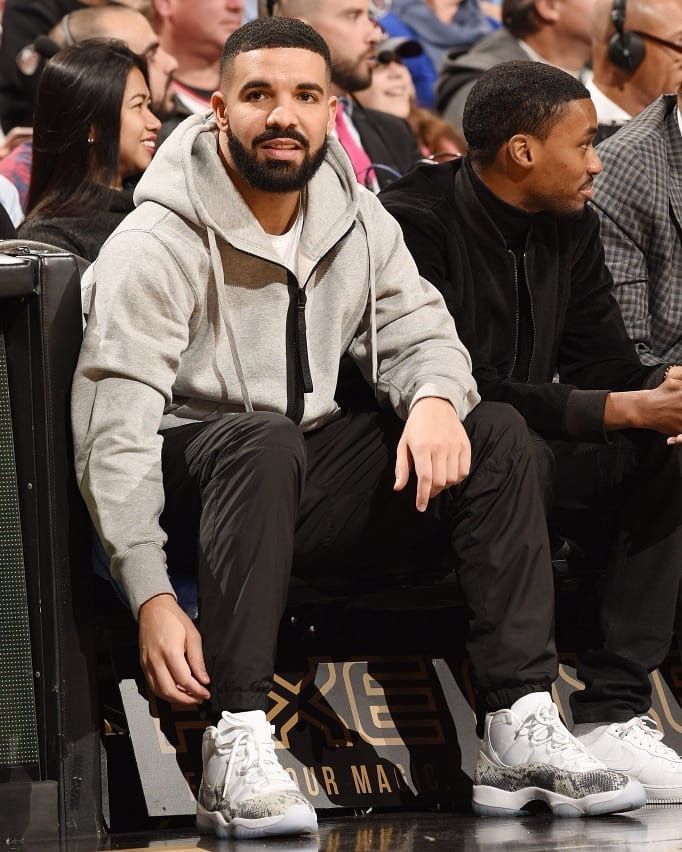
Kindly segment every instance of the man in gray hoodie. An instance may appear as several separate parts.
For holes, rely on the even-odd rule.
[[[196,811],[199,828],[226,837],[315,831],[315,813],[277,761],[266,713],[278,632],[293,561],[300,572],[343,571],[360,585],[366,569],[389,568],[406,546],[426,540],[438,526],[448,532],[472,618],[468,645],[487,733],[477,771],[474,802],[479,813],[510,814],[540,794],[558,814],[628,810],[645,802],[642,789],[617,773],[606,771],[565,731],[548,691],[557,667],[553,635],[553,584],[543,507],[524,420],[506,405],[480,404],[468,357],[438,291],[419,276],[396,223],[371,193],[357,185],[349,159],[329,133],[334,124],[330,51],[313,29],[298,20],[277,18],[250,22],[228,38],[223,54],[221,90],[212,96],[213,117],[190,117],[168,138],[137,188],[136,209],[106,243],[86,282],[93,291],[88,325],[73,386],[73,425],[79,486],[138,622],[142,665],[151,690],[169,701],[189,705],[209,700],[215,719],[203,738],[203,777]],[[347,350],[372,386],[383,410],[340,410],[334,399],[340,359]],[[200,599],[198,631],[176,602],[169,569],[196,564]]]

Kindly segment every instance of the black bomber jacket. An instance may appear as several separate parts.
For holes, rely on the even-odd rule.
[[[545,214],[534,216],[524,251],[525,269],[531,308],[530,334],[519,334],[519,295],[514,256],[478,197],[463,159],[439,165],[422,165],[379,195],[385,206],[398,221],[421,274],[440,290],[472,359],[474,373],[482,399],[511,403],[525,418],[529,427],[548,439],[606,441],[603,420],[607,392],[637,390],[659,384],[665,368],[643,366],[625,330],[619,307],[612,294],[612,278],[605,264],[597,216],[589,207],[578,219]],[[527,382],[509,378],[521,353],[529,364]]]

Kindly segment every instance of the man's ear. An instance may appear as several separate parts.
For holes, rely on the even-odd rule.
[[[561,14],[561,4],[562,0],[535,0],[535,11],[538,17],[542,22],[550,24],[555,24],[559,21]]]
[[[509,157],[514,165],[527,171],[533,168],[535,161],[535,153],[532,138],[524,134],[517,134],[510,139],[507,144],[507,153]]]
[[[226,132],[229,130],[229,120],[227,114],[227,108],[224,96],[220,90],[216,90],[211,97],[211,107],[215,116],[219,130]]]

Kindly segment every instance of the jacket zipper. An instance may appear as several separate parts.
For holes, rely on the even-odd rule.
[[[296,288],[296,298],[293,349],[295,362],[293,368],[295,387],[293,399],[287,400],[287,407],[286,416],[298,425],[303,417],[305,405],[304,393],[313,393],[313,384],[310,366],[307,342],[307,329],[305,311],[307,300],[306,288],[315,271],[324,258],[320,258],[312,269],[304,285],[300,286],[295,276],[288,270],[288,285]],[[354,222],[325,254],[325,256],[353,230]]]
[[[528,369],[527,382],[530,382],[531,373],[536,345],[536,328],[532,295],[528,273],[527,262],[527,255],[524,251],[523,260],[526,288],[528,293],[530,310],[532,333],[532,346]]]
[[[293,346],[295,361],[294,367],[295,385],[294,399],[287,399],[286,416],[298,425],[302,419],[304,411],[304,393],[313,393],[313,385],[309,362],[307,342],[307,332],[305,316],[305,306],[307,302],[306,287],[315,271],[324,258],[345,239],[355,226],[355,220],[350,226],[314,265],[304,285],[300,286],[295,276],[285,267],[288,277],[288,287],[295,283],[296,289],[296,321],[294,325],[294,333]],[[258,254],[240,249],[246,255],[262,259]]]
[[[288,283],[290,288],[295,288],[294,321],[292,346],[293,350],[294,362],[292,368],[294,379],[294,391],[293,398],[288,400],[286,416],[298,425],[302,419],[305,405],[304,394],[313,392],[313,385],[309,361],[307,342],[307,333],[305,311],[307,300],[305,285],[301,287],[295,277],[290,272]]]
[[[511,257],[513,265],[514,278],[515,311],[514,342],[514,350],[513,361],[506,377],[511,378],[515,369],[518,355],[519,333],[520,316],[519,313],[519,301],[518,272],[516,258],[513,252],[508,249],[508,253]]]

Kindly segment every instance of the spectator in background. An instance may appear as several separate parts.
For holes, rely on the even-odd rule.
[[[411,76],[404,63],[404,57],[418,55],[422,50],[417,42],[398,37],[388,39],[380,44],[377,51],[377,64],[373,71],[371,85],[366,89],[356,92],[355,97],[364,107],[393,114],[407,121],[417,138],[421,153],[425,157],[434,156],[439,159],[461,155],[465,149],[464,137],[453,127],[429,110],[417,106],[414,85]]]
[[[116,5],[106,5],[102,7],[84,9],[69,14],[51,29],[50,38],[61,48],[80,43],[92,38],[108,38],[122,41],[135,53],[144,57],[147,63],[153,112],[162,120],[173,113],[175,106],[172,84],[178,65],[177,59],[163,48],[147,17],[139,11]]]
[[[174,58],[164,51],[148,20],[141,14],[129,8],[113,6],[77,10],[67,15],[64,20],[57,23],[50,32],[50,40],[40,45],[41,49],[48,51],[51,57],[60,47],[94,38],[109,38],[121,40],[133,51],[147,60],[153,112],[162,120],[174,111],[174,97],[169,87],[177,64]],[[0,160],[0,175],[4,176],[17,187],[23,210],[27,207],[32,157],[32,144],[28,142],[15,148],[4,160]]]
[[[92,6],[108,5],[106,0],[37,0],[6,0],[3,18],[3,35],[0,47],[0,122],[5,133],[16,126],[30,126],[32,122],[32,107],[44,59],[34,45],[38,36],[47,34],[54,25],[70,12]],[[137,10],[148,9],[149,0],[116,0],[117,5],[128,6]]]
[[[363,107],[353,96],[370,86],[376,61],[377,44],[384,39],[380,29],[370,18],[368,0],[275,0],[271,7],[275,14],[285,17],[298,18],[311,25],[323,38],[329,47],[332,58],[332,93],[340,99],[336,115],[336,135],[350,158],[359,181],[375,191],[386,186],[396,178],[409,171],[420,158],[416,139],[408,124],[394,115]]]
[[[162,47],[177,59],[178,65],[174,80],[173,88],[180,107],[173,124],[190,114],[206,112],[211,108],[210,101],[212,93],[217,89],[220,77],[220,56],[226,38],[241,25],[244,8],[244,0],[153,0],[155,12],[155,27],[159,35]]]
[[[121,42],[110,40],[91,40],[83,44],[66,48],[47,63],[37,91],[34,132],[34,152],[27,217],[19,230],[20,237],[57,245],[90,261],[95,259],[103,243],[133,207],[132,189],[126,183],[145,170],[153,156],[160,121],[152,114],[146,61]],[[99,73],[105,67],[107,74]]]
[[[661,95],[676,92],[682,80],[682,1],[673,0],[597,0],[593,20],[593,79],[587,83],[596,109],[599,127],[596,143],[616,132],[628,120],[637,115]]]
[[[442,68],[437,85],[437,109],[454,126],[461,130],[464,104],[475,82],[483,73],[501,62],[524,59],[540,61],[559,67],[578,77],[582,77],[591,59],[591,13],[596,0],[503,0],[502,9],[503,27],[480,41],[477,45],[465,54],[457,53],[447,58]]]
[[[406,65],[413,77],[418,105],[432,109],[435,104],[435,87],[439,71],[446,54],[454,50],[462,53],[492,31],[493,27],[480,7],[478,0],[393,0],[389,13],[380,19],[381,27],[391,36],[401,36],[418,41],[425,52],[417,58],[406,60]]]
[[[606,260],[614,279],[614,294],[619,302],[628,332],[643,363],[649,365],[682,362],[682,175],[682,84],[677,95],[662,96],[598,148],[605,168],[595,180],[593,204],[601,220],[601,236],[605,246]]]

